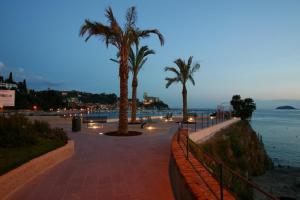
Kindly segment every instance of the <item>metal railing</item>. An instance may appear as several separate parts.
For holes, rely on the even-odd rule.
[[[190,133],[191,132],[195,132],[200,129],[207,128],[223,122],[228,120],[232,118],[230,112],[226,112],[222,113],[215,112],[214,114],[211,112],[202,112],[201,114],[191,113],[188,114],[188,120],[189,121],[180,123],[180,127],[183,128],[183,127],[188,129]]]
[[[186,135],[180,134],[180,131],[178,131],[177,136],[177,141],[182,150],[186,156],[187,161],[188,161],[194,170],[201,179],[202,175],[196,170],[196,168],[189,158],[190,154],[194,156],[211,174],[219,183],[220,187],[220,191],[215,192],[211,190],[214,196],[218,199],[223,200],[224,198],[224,187],[234,195],[236,199],[247,200],[255,199],[260,200],[270,199],[274,200],[278,200],[278,198],[274,196],[270,193],[264,190],[259,186],[230,168],[222,162],[217,160],[207,153],[202,150],[199,146],[189,139],[188,134]]]

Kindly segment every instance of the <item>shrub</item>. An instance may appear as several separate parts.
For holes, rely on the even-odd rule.
[[[0,147],[20,147],[33,145],[38,142],[39,138],[43,138],[62,141],[65,143],[67,142],[68,138],[65,132],[61,129],[56,129],[58,128],[51,129],[47,122],[37,121],[33,123],[26,118],[22,115],[17,114],[10,116],[0,116]]]
[[[230,103],[232,105],[234,112],[235,116],[239,117],[243,120],[246,120],[251,119],[252,115],[252,114],[256,109],[256,105],[253,99],[249,98],[241,99],[240,95],[234,95]]]

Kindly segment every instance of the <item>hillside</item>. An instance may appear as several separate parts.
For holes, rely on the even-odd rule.
[[[210,154],[217,159],[222,161],[231,168],[240,172],[240,174],[252,176],[256,176],[264,174],[267,170],[273,168],[273,164],[271,160],[265,151],[261,136],[258,135],[252,128],[248,121],[241,121],[237,123],[223,130],[222,130],[209,140],[204,143],[200,145],[203,149],[205,151]]]

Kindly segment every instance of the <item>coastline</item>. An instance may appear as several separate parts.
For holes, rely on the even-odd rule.
[[[253,181],[255,182],[263,188],[268,191],[272,191],[273,194],[279,197],[282,197],[294,199],[300,199],[300,168],[298,167],[280,166],[282,167],[276,167],[276,168],[272,170],[268,170],[265,174],[261,176],[253,177]]]

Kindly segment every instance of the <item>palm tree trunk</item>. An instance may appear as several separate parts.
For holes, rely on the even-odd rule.
[[[120,91],[119,110],[119,123],[118,132],[121,134],[128,134],[128,119],[127,115],[128,103],[128,72],[129,74],[128,64],[127,60],[128,56],[126,56],[126,52],[122,51],[121,52],[121,59],[119,71],[120,81]]]
[[[136,122],[136,118],[137,106],[137,91],[138,81],[136,75],[134,75],[132,82],[132,102],[131,109],[132,107],[131,112],[131,121],[132,123]]]
[[[183,109],[182,107],[183,111],[183,122],[186,122],[188,118],[187,107],[187,90],[185,85],[183,85],[182,93],[183,101]]]

